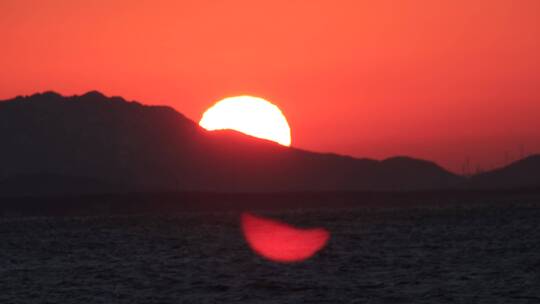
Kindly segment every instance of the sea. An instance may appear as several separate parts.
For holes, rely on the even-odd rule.
[[[503,203],[453,204],[430,204],[384,207],[362,207],[301,209],[273,211],[265,215],[304,227],[324,227],[332,234],[327,246],[311,258],[303,262],[283,264],[264,259],[250,249],[243,237],[237,212],[185,212],[147,215],[143,214],[80,216],[28,216],[6,215],[0,218],[0,303],[371,303],[540,303],[540,201],[512,201]]]

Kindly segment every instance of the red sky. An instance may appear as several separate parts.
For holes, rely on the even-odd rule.
[[[1,0],[0,5],[0,99],[52,89],[63,94],[79,94],[96,89],[108,95],[118,95],[150,104],[168,104],[197,122],[205,109],[220,98],[241,94],[261,96],[277,104],[287,116],[292,129],[293,146],[318,151],[329,151],[361,157],[383,158],[395,155],[407,155],[433,160],[459,173],[467,156],[473,167],[491,168],[520,155],[522,148],[525,153],[540,152],[540,1],[534,0],[443,0],[407,1],[271,0],[117,1]]]

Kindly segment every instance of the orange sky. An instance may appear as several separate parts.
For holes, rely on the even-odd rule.
[[[509,159],[520,156],[521,144],[525,153],[540,152],[540,0],[403,1],[275,0],[118,1],[2,0],[0,4],[0,99],[52,89],[63,94],[77,94],[96,89],[108,95],[119,95],[151,104],[167,104],[197,121],[207,107],[222,97],[241,94],[259,95],[277,104],[287,116],[291,125],[294,146],[317,151],[330,151],[362,157],[382,158],[394,155],[407,155],[434,160],[447,168],[460,172],[465,159],[469,157],[473,167],[491,168],[504,163],[506,151]]]

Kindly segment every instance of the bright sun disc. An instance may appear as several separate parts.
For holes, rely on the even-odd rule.
[[[285,117],[278,107],[262,98],[250,96],[239,96],[226,98],[218,102],[206,111],[203,115],[199,123],[200,126],[210,131],[214,130],[229,129],[235,130],[251,136],[273,141],[285,146],[290,146],[291,142],[290,127]]]

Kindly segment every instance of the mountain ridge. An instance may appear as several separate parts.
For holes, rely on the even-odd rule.
[[[433,162],[402,156],[379,160],[307,151],[248,136],[239,132],[227,130],[209,132],[199,127],[195,122],[168,106],[151,106],[119,97],[108,97],[97,91],[91,91],[82,95],[64,96],[51,91],[0,101],[0,135],[4,148],[0,150],[0,196],[3,192],[1,184],[18,177],[37,175],[70,176],[91,180],[98,180],[105,185],[128,185],[123,191],[212,191],[233,192],[300,191],[399,191],[461,188],[468,180],[450,172]],[[31,195],[39,186],[28,184],[28,189],[20,195]],[[61,184],[56,192],[61,192]]]

